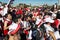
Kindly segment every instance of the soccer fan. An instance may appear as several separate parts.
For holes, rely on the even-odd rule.
[[[7,13],[4,18],[4,23],[3,21],[4,24],[3,29],[3,33],[6,39],[7,36],[8,38],[8,32],[9,28],[8,30],[9,27],[8,26],[12,24],[12,15],[9,13]]]

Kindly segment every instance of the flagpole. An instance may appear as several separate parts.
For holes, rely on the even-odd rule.
[[[7,4],[8,6],[11,0],[9,0]]]
[[[60,0],[58,0],[58,6],[60,4]]]

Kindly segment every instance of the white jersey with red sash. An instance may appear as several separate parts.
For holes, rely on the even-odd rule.
[[[6,20],[8,22],[7,25],[8,26],[12,24],[12,21],[8,19],[4,19],[4,23]],[[7,29],[3,31],[4,35],[7,35],[8,34],[8,30]],[[4,25],[3,28],[4,30]]]
[[[20,24],[13,23],[9,26],[9,30],[8,34],[13,34],[13,35],[17,33],[20,28]]]
[[[39,28],[40,26],[43,22],[43,20],[38,18],[37,19],[36,24]]]

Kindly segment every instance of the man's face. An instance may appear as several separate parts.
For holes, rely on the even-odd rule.
[[[21,21],[20,17],[18,20],[18,23],[22,22]]]
[[[9,19],[12,19],[12,15],[10,14],[9,13],[7,18]]]
[[[29,18],[28,16],[28,21],[31,20],[30,16]]]
[[[42,15],[39,15],[39,18],[42,18]]]

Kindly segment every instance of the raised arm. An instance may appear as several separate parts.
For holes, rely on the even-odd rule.
[[[49,31],[50,36],[54,39],[52,40],[56,40],[56,38],[53,32]]]

